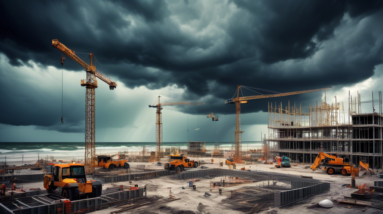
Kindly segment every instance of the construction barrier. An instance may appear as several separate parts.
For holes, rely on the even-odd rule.
[[[9,181],[18,183],[29,182],[36,182],[43,181],[44,179],[44,174],[27,174],[23,175],[12,175],[0,176],[0,182],[3,181]]]
[[[25,204],[21,201],[15,200],[13,204],[17,204],[23,207],[22,209],[18,209],[16,206],[12,207],[8,207],[1,203],[0,204],[0,214],[27,214],[31,213],[38,214],[48,214],[65,213],[88,212],[103,209],[113,205],[118,202],[130,199],[134,199],[143,197],[146,189],[141,188],[133,191],[125,190],[127,191],[120,191],[103,195],[99,197],[79,200],[64,204],[65,203],[61,203],[47,204],[41,203],[37,205]],[[64,209],[66,208],[68,209],[70,207],[71,211]],[[38,202],[34,201],[35,204]]]
[[[383,181],[374,181],[374,186],[379,187],[383,187]]]
[[[121,175],[109,176],[101,177],[97,177],[97,179],[99,179],[104,183],[120,182],[127,181],[134,181],[139,180],[150,179],[159,177],[163,176],[167,176],[175,174],[175,171],[165,170],[161,170],[163,171],[148,172],[131,174]]]
[[[29,197],[38,195],[42,195],[47,194],[47,191],[45,190],[36,190],[34,191],[30,191],[23,193],[18,193],[13,195],[13,198],[18,198]]]
[[[292,181],[291,184],[292,188],[291,190],[276,192],[274,194],[274,205],[278,207],[281,207],[295,203],[313,196],[316,195],[321,194],[328,191],[330,188],[330,183],[319,183]]]

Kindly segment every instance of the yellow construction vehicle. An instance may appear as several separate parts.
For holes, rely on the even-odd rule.
[[[98,161],[98,167],[104,167],[105,169],[112,170],[115,168],[119,167],[122,168],[122,167],[128,169],[130,166],[127,161],[128,160],[112,160],[112,157],[110,156],[106,156],[102,155],[101,157],[101,155],[97,157]]]
[[[234,170],[235,168],[236,170],[236,165],[230,155],[229,157],[226,161],[225,164],[229,166],[229,167],[232,166]]]
[[[344,158],[339,158],[333,155],[330,155],[323,152],[320,152],[314,162],[310,168],[315,172],[316,168],[322,163],[323,159],[324,161],[322,165],[324,171],[331,175],[337,172],[339,172],[343,175],[350,175],[352,171],[351,172],[353,164],[352,166],[349,162],[344,162]],[[357,174],[358,169],[354,168],[354,171],[355,169]]]
[[[180,173],[180,172],[184,171],[184,168],[190,168],[192,167],[197,168],[199,164],[199,163],[193,160],[190,160],[182,154],[178,155],[171,155],[170,157],[172,161],[164,165],[164,169],[172,170],[176,170],[176,173]]]
[[[91,180],[87,180],[86,178],[84,166],[83,164],[56,164],[52,165],[47,165],[47,175],[44,176],[44,187],[49,194],[56,190],[62,194],[60,195],[70,200],[79,200],[80,195],[84,195],[88,197],[100,197],[102,190],[102,185],[101,181]]]

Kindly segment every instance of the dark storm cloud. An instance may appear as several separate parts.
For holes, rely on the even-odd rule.
[[[256,1],[122,1],[0,1],[0,51],[10,59],[11,64],[17,66],[30,60],[43,65],[60,67],[59,58],[62,54],[51,46],[51,40],[57,38],[68,47],[78,52],[94,52],[102,67],[97,64],[97,68],[108,75],[121,81],[129,88],[144,86],[150,89],[156,89],[175,84],[186,89],[184,99],[199,100],[208,104],[204,106],[179,108],[182,111],[190,113],[197,112],[203,114],[213,111],[224,114],[234,114],[234,105],[223,105],[223,100],[231,97],[237,85],[246,85],[283,92],[353,84],[372,76],[374,67],[382,62],[382,45],[380,22],[383,18],[382,9],[383,1],[278,1],[274,0]],[[242,106],[242,112],[255,112],[267,110],[268,100],[258,100]],[[64,68],[83,72],[81,66],[67,58]],[[281,98],[274,101],[301,100],[310,97],[304,94],[288,98]],[[22,124],[23,119],[19,118],[10,123],[11,119],[6,117],[0,123]],[[343,37],[353,34],[352,38],[344,42]],[[46,121],[41,125],[48,125],[53,122]],[[85,60],[86,55],[78,55]],[[354,29],[353,25],[361,26]]]

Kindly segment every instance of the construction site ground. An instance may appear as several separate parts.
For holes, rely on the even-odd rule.
[[[181,200],[174,201],[164,204],[159,203],[153,206],[149,205],[124,212],[125,213],[209,213],[247,213],[247,210],[240,210],[247,201],[235,197],[231,198],[231,191],[247,189],[261,185],[257,183],[246,184],[230,187],[225,187],[221,196],[217,187],[211,191],[210,181],[219,181],[220,177],[209,179],[199,178],[200,181],[195,182],[196,188],[195,192],[189,185],[186,180],[182,181],[171,179],[168,177],[159,177],[161,178],[138,181],[132,183],[141,186],[147,185],[147,191],[148,197],[161,196],[166,198],[169,197],[169,190],[171,190],[171,195]],[[351,176],[344,176],[340,174],[329,175],[324,171],[320,169],[313,171],[309,168],[310,164],[292,164],[292,168],[275,168],[273,164],[267,164],[255,163],[250,165],[241,164],[237,164],[237,170],[243,167],[247,170],[253,170],[276,172],[286,174],[302,176],[310,176],[316,179],[330,183],[331,187],[330,191],[323,194],[312,197],[308,199],[287,207],[279,208],[274,207],[270,204],[263,207],[259,213],[281,213],[286,214],[309,213],[319,213],[317,214],[330,213],[382,213],[383,210],[372,208],[334,203],[334,207],[329,209],[320,207],[316,204],[325,199],[335,200],[344,198],[344,196],[350,196],[356,189],[342,187],[342,184],[351,184]],[[213,164],[210,158],[194,158],[194,160],[206,162],[200,166],[211,168],[222,168],[229,169],[228,165],[219,166],[219,162],[223,162],[225,159],[215,159]],[[373,182],[380,179],[375,176],[365,175],[361,177],[356,177],[356,184],[361,185],[365,183],[370,186],[373,186]],[[162,169],[162,166],[157,166],[153,163],[132,163],[132,168],[136,165],[151,165],[150,168],[155,169]],[[98,211],[94,213],[109,213],[119,210],[119,208],[108,208],[110,209]],[[129,185],[129,182],[120,182],[113,185]],[[110,187],[113,184],[105,184],[104,188]],[[190,170],[202,170],[199,166],[197,169],[187,169]],[[204,196],[207,191],[211,196]]]
[[[137,183],[139,187],[147,186],[147,197],[154,197],[169,198],[170,194],[176,198],[181,199],[165,203],[153,203],[134,209],[122,213],[217,213],[246,213],[250,210],[249,207],[259,204],[266,203],[262,208],[259,213],[281,213],[285,214],[310,213],[362,213],[364,208],[364,213],[382,213],[383,210],[367,207],[339,204],[334,202],[334,207],[329,209],[319,207],[317,204],[324,199],[337,200],[351,195],[351,193],[357,190],[341,186],[351,183],[351,176],[344,176],[340,174],[328,175],[325,171],[318,169],[314,172],[309,168],[310,164],[292,164],[292,168],[275,168],[274,164],[253,163],[252,165],[237,164],[236,171],[243,167],[247,170],[255,171],[255,170],[302,176],[310,176],[315,179],[331,183],[331,190],[321,195],[314,196],[308,199],[287,207],[279,208],[273,207],[270,197],[267,201],[268,192],[267,188],[263,188],[265,184],[255,183],[251,183],[228,187],[223,188],[222,196],[218,193],[218,187],[211,188],[211,181],[220,181],[221,178],[227,180],[228,178],[217,177],[212,179],[202,178],[195,182],[196,188],[195,192],[187,182],[190,180],[177,180],[168,176],[152,179],[133,181],[130,185],[129,181],[123,182],[103,184],[103,190],[121,185],[128,186],[133,186]],[[204,163],[202,167],[229,169],[228,165],[219,166],[219,162],[223,162],[225,159],[215,159],[213,164],[210,158],[195,158],[193,159]],[[142,168],[144,164],[146,170],[163,169],[163,163],[160,167],[155,163],[147,163],[131,162],[132,171],[138,171],[137,166]],[[373,186],[373,182],[380,179],[375,176],[365,175],[361,177],[356,177],[356,184],[361,185],[365,183],[370,186]],[[232,191],[238,192],[249,191],[259,192],[261,197],[253,201],[246,201],[246,195],[237,194],[233,196]],[[24,189],[33,188],[43,188],[43,182],[36,182],[32,183],[19,183]],[[121,209],[117,207],[93,212],[96,213],[110,213]],[[201,170],[201,167],[193,168],[187,170]],[[206,191],[211,196],[205,196]],[[118,173],[118,171],[113,171],[113,173]]]

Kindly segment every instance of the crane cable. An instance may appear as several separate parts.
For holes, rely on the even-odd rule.
[[[64,123],[63,118],[63,67],[65,59],[65,57],[61,56],[62,71],[62,112],[61,123]]]

